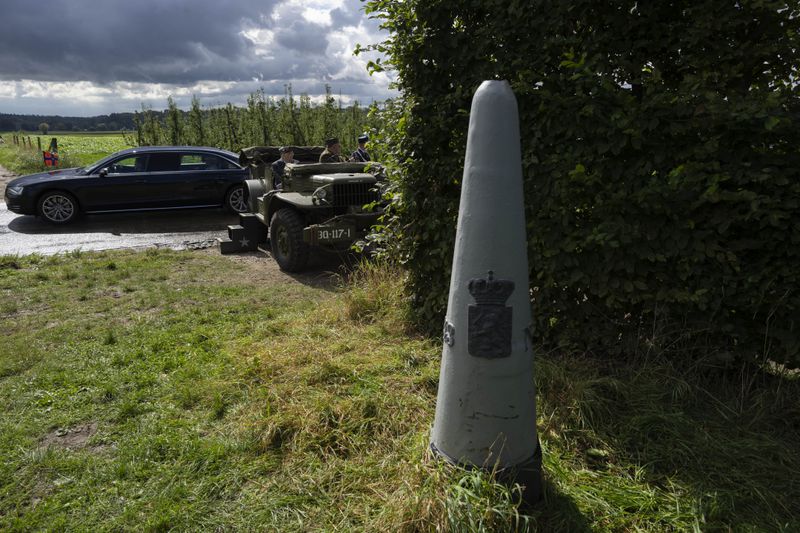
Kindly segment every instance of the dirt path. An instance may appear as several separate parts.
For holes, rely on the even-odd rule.
[[[0,202],[4,196],[5,188],[7,183],[14,178],[18,176],[17,175],[8,170],[0,165]]]

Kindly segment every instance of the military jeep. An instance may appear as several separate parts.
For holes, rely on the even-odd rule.
[[[250,167],[252,179],[246,181],[250,213],[240,215],[240,225],[229,227],[232,243],[222,247],[222,252],[253,248],[260,242],[268,242],[273,256],[281,269],[291,272],[304,270],[314,249],[342,251],[364,236],[382,213],[385,206],[381,196],[384,184],[381,165],[358,163],[312,163],[303,161],[318,160],[323,147],[299,147],[295,149],[295,158],[302,162],[295,164],[287,164],[280,188],[275,188],[270,164],[278,158],[277,150],[270,147],[256,147],[241,151],[240,161]]]

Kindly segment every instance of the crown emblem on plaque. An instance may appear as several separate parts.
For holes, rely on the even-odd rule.
[[[514,290],[514,282],[510,280],[495,280],[493,271],[489,270],[487,279],[479,278],[469,280],[468,289],[478,305],[504,305],[506,301]]]

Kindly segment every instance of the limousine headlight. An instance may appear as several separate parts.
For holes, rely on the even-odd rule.
[[[23,186],[13,186],[7,188],[8,191],[10,196],[19,196],[22,194],[23,190]]]

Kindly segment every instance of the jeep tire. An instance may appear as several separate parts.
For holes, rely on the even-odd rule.
[[[273,216],[270,223],[270,244],[273,257],[281,269],[288,272],[298,272],[304,269],[308,263],[310,248],[303,240],[303,232],[304,224],[301,215],[292,208],[280,208]]]

